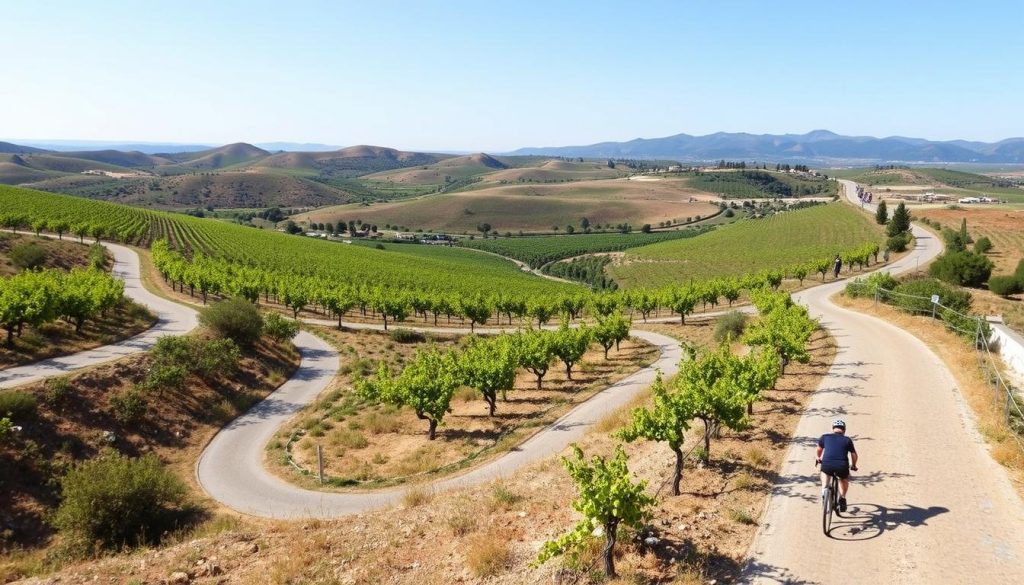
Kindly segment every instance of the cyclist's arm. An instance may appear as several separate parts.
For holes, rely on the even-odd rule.
[[[858,459],[858,455],[856,451],[852,452],[851,452],[850,456],[851,460],[851,467],[855,469],[857,466]]]
[[[816,462],[820,462],[823,454],[824,449],[823,446],[819,445],[816,450]]]

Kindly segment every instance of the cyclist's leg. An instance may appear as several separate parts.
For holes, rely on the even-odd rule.
[[[821,487],[823,492],[828,486],[830,476],[826,472],[821,472],[820,475],[821,483]]]
[[[839,485],[840,497],[846,498],[849,486],[849,478],[840,478]]]

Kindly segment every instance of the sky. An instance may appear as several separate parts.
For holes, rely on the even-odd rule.
[[[843,134],[993,141],[1024,134],[1024,2],[719,1],[679,0],[674,2],[466,1],[192,1],[160,2],[4,0],[0,17],[5,25],[0,40],[0,139],[59,139],[197,143],[293,141],[340,145],[373,144],[407,149],[499,152],[527,146],[553,146],[712,132],[798,133],[825,128]]]

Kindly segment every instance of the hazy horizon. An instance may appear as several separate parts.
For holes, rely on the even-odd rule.
[[[10,58],[4,91],[0,91],[0,131],[12,141],[100,141],[116,143],[206,144],[294,142],[344,146],[366,144],[433,152],[508,151],[524,147],[562,146],[722,131],[758,134],[800,134],[821,128],[845,135],[995,142],[1024,135],[1024,125],[1015,96],[1024,93],[1024,79],[1013,75],[1014,57],[1024,53],[1024,40],[1015,29],[1024,16],[1024,4],[1005,2],[990,3],[982,10],[956,4],[938,9],[934,3],[860,3],[846,7],[794,1],[783,5],[650,2],[629,9],[614,3],[519,3],[496,6],[461,1],[429,4],[293,2],[285,9],[270,3],[234,2],[145,5],[113,0],[98,6],[58,0],[41,11],[36,3],[14,1],[4,7],[10,27],[0,44]]]

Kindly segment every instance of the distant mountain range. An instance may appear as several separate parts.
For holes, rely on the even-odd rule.
[[[825,130],[816,130],[805,134],[762,135],[722,132],[701,136],[679,134],[662,138],[632,140],[624,142],[608,142],[579,146],[522,148],[506,154],[596,158],[626,158],[695,161],[733,160],[806,162],[820,164],[937,163],[970,163],[1017,164],[1024,163],[1024,138],[1011,138],[994,143],[975,142],[962,140],[936,141],[898,136],[883,138],[864,136],[844,136]]]

